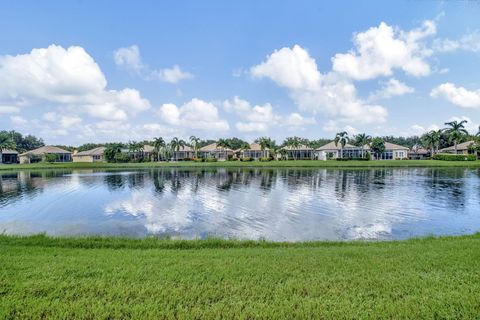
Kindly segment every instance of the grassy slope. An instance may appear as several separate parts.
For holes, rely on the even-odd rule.
[[[261,162],[257,161],[251,162],[245,162],[233,161],[204,163],[200,162],[160,162],[138,163],[128,163],[124,164],[120,163],[46,163],[13,165],[0,165],[0,170],[35,169],[66,168],[76,169],[77,168],[140,168],[163,167],[475,167],[480,168],[480,161],[450,161],[428,160],[399,160],[367,161],[335,161],[301,160],[295,161],[281,161]]]
[[[470,236],[420,239],[406,241],[365,243],[359,242],[332,243],[324,242],[289,244],[211,240],[195,241],[104,239],[53,239],[40,236],[25,238],[0,236],[0,318],[47,318],[90,319],[125,318],[148,319],[171,318],[308,318],[476,318],[480,313],[480,234]]]

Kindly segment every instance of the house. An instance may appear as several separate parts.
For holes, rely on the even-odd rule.
[[[42,161],[46,161],[46,160],[54,162],[68,162],[72,161],[72,152],[53,146],[44,146],[42,147],[28,151],[24,153],[20,154],[19,159],[20,157],[20,163],[34,163]]]
[[[213,143],[199,149],[198,154],[200,158],[215,158],[221,161],[223,161],[228,160],[229,156],[232,157],[233,155],[233,150],[232,150],[228,148],[218,146],[217,143]]]
[[[72,158],[73,162],[91,162],[89,163],[98,162],[104,162],[105,160],[104,155],[105,147],[98,147],[93,149],[85,151],[78,152],[74,151]]]
[[[5,164],[16,164],[18,161],[18,152],[14,150],[6,149],[4,149],[0,151],[0,157],[1,155],[0,162],[0,163]]]
[[[259,143],[251,143],[249,149],[246,149],[240,150],[240,157],[243,158],[251,158],[255,160],[258,160],[263,157],[265,158],[270,156],[270,152],[269,148],[262,149]]]
[[[409,148],[391,143],[387,142],[385,142],[385,150],[377,159],[375,155],[371,152],[370,147],[369,145],[365,145],[363,149],[370,151],[372,161],[373,160],[390,160],[407,159],[409,150]]]
[[[427,159],[431,157],[431,151],[424,148],[418,146],[414,146],[408,153],[408,158],[411,160],[423,160]]]
[[[314,159],[315,157],[315,150],[309,147],[302,144],[299,145],[295,147],[291,146],[286,146],[280,149],[286,150],[288,159],[301,160],[309,159]]]
[[[187,146],[183,146],[173,152],[173,160],[175,161],[179,161],[189,159],[191,159],[195,157],[195,153],[193,149],[191,147]]]
[[[316,153],[319,160],[335,159],[340,158],[352,159],[353,158],[360,158],[364,157],[367,152],[361,148],[347,143],[343,148],[343,155],[342,152],[342,148],[340,143],[336,144],[335,145],[335,141],[333,141],[321,147],[316,149]]]
[[[155,150],[153,146],[147,145],[143,145],[142,149],[135,151],[130,150],[132,149],[126,148],[122,149],[121,152],[128,155],[132,160],[145,159],[150,159]]]
[[[471,149],[471,147],[476,143],[472,140],[470,141],[469,141],[457,144],[457,154],[472,154],[476,152]],[[455,154],[455,147],[453,146],[449,146],[451,147],[444,148],[439,150],[439,153],[448,153]]]

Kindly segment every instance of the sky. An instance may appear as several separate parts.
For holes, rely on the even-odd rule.
[[[346,131],[351,135],[365,132],[370,135],[419,135],[430,130],[442,128],[446,121],[468,119],[467,128],[471,133],[477,133],[480,118],[480,2],[468,1],[207,1],[5,1],[0,8],[0,92],[0,130],[13,130],[42,137],[49,144],[78,145],[84,143],[151,139],[155,137],[188,139],[192,135],[205,139],[237,137],[250,141],[266,135],[280,142],[286,137],[297,136],[313,139],[334,137],[337,132]]]

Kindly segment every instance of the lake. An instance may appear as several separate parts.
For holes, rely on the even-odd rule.
[[[112,171],[98,170],[49,170],[6,172],[0,173],[0,233],[20,235],[43,233],[55,236],[114,235],[137,237],[150,236],[189,239],[212,237],[244,239],[265,239],[275,241],[336,240],[366,239],[377,240],[401,239],[431,235],[453,235],[474,233],[480,230],[480,169],[450,168],[422,168],[330,169],[272,169],[222,168],[188,169],[156,168],[144,170]]]

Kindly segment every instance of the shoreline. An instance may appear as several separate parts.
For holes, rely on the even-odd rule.
[[[67,163],[47,163],[25,164],[6,164],[0,165],[0,171],[10,171],[36,169],[107,169],[111,168],[126,169],[159,168],[200,168],[204,167],[209,168],[388,168],[409,168],[448,167],[471,168],[480,168],[480,161],[452,161],[430,160],[401,160],[353,161],[340,161],[330,160],[326,161],[316,160],[290,160],[288,161],[278,161],[262,162],[258,161],[250,162],[231,161],[217,162],[195,162],[191,161],[181,162],[156,162],[134,163],[75,163],[71,162]]]

